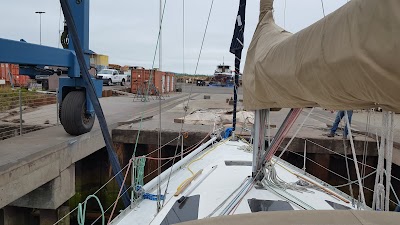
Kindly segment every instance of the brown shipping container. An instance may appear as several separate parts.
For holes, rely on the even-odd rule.
[[[131,70],[131,89],[132,93],[138,93],[138,89],[143,94],[146,90],[147,89],[149,80],[151,79],[151,83],[153,83],[156,89],[160,92],[162,92],[162,90],[163,86],[165,87],[162,83],[163,78],[161,77],[165,76],[165,72],[159,71],[150,70],[142,69]],[[150,90],[149,94],[153,95],[155,94],[155,90]]]
[[[5,65],[6,64],[2,63],[0,65],[0,79],[6,79],[6,72]]]

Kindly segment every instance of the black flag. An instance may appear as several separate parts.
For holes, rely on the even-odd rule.
[[[240,0],[240,3],[237,18],[236,16],[236,21],[235,28],[230,48],[230,52],[235,55],[235,77],[234,94],[234,98],[233,121],[233,131],[237,130],[236,129],[236,123],[237,101],[237,93],[239,85],[239,78],[241,58],[243,48],[244,38],[245,18],[246,4],[246,0]]]
[[[246,0],[240,0],[240,3],[237,17],[236,18],[236,23],[234,32],[230,48],[231,53],[236,55],[236,52],[242,50],[243,48],[244,37],[245,19],[246,4]]]

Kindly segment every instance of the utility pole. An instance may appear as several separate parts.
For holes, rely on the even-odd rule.
[[[39,14],[40,18],[40,46],[42,44],[41,41],[41,17],[43,13],[46,13],[42,11],[37,11],[34,13]]]

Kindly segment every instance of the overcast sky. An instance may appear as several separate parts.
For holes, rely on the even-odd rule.
[[[97,53],[109,55],[109,62],[122,65],[134,65],[150,68],[152,65],[158,32],[159,0],[91,0],[90,15],[90,48]],[[15,0],[1,2],[0,11],[0,37],[15,40],[24,39],[28,42],[39,43],[39,17],[34,11],[45,11],[42,17],[42,44],[59,48],[60,6],[57,0]],[[229,49],[235,23],[239,0],[215,0],[208,30],[197,74],[212,74],[216,66],[224,60],[226,64],[233,65],[234,56],[229,53]],[[167,0],[163,28],[163,58],[162,69],[179,73],[183,72],[182,0]],[[212,0],[185,0],[185,73],[194,73],[209,10]],[[286,0],[286,18],[284,23],[284,11],[285,0],[275,0],[275,17],[277,24],[292,32],[296,32],[310,25],[323,17],[321,0]],[[247,0],[245,44],[246,51],[258,21],[259,9],[259,0]],[[348,0],[324,0],[325,14],[329,13],[345,4]],[[154,67],[158,67],[158,57]]]

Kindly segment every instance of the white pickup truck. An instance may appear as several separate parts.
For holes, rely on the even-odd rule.
[[[97,73],[97,78],[103,80],[103,84],[111,85],[114,84],[118,83],[122,86],[124,86],[126,81],[128,80],[127,77],[127,75],[121,74],[116,70],[112,69],[103,69]]]

